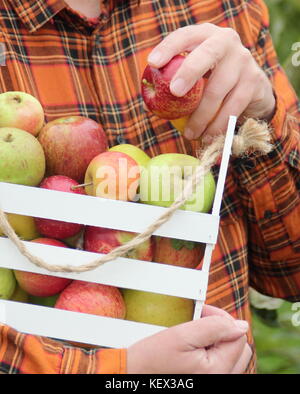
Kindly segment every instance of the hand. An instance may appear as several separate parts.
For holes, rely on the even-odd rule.
[[[196,139],[200,137],[204,143],[210,143],[214,137],[226,131],[229,116],[234,115],[241,119],[245,117],[253,117],[257,119],[270,119],[274,113],[275,105],[275,99],[271,84],[266,75],[256,62],[248,49],[244,47],[237,32],[230,28],[219,27],[209,23],[182,27],[171,33],[159,44],[153,49],[148,58],[148,63],[154,67],[162,67],[174,56],[180,53],[189,52],[185,60],[172,79],[169,90],[176,96],[183,96],[195,83],[201,77],[211,70],[210,76],[205,87],[203,96],[199,106],[189,119],[185,129],[185,136],[189,139]]]
[[[248,329],[247,323],[243,321],[234,320],[229,314],[217,308],[209,306],[204,306],[203,311],[203,318],[166,329],[154,335],[144,339],[129,347],[127,351],[127,373],[138,374],[195,374],[222,373],[226,374],[231,373],[239,374],[244,372],[250,360],[252,353],[250,347],[247,343],[246,333]]]

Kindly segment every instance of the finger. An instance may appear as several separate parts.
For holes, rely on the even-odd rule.
[[[249,344],[246,344],[244,348],[241,356],[233,368],[231,372],[231,374],[240,374],[244,373],[248,366],[251,359],[253,353]]]
[[[216,117],[213,121],[203,133],[201,139],[204,144],[211,144],[217,135],[224,134],[227,128],[228,120],[231,115],[239,117],[246,109],[251,101],[253,93],[254,87],[246,81],[238,83],[234,89],[230,92],[224,101],[220,110]]]
[[[172,79],[170,85],[170,90],[173,95],[180,97],[187,93],[201,77],[209,71],[217,66],[225,56],[227,52],[228,42],[223,42],[221,38],[221,34],[217,33],[212,36],[196,47],[193,51],[188,54]],[[222,82],[224,82],[224,73],[222,77]],[[231,73],[231,75],[235,75],[235,73]]]
[[[233,320],[234,318],[228,313],[222,309],[219,308],[211,305],[204,304],[203,306],[202,313],[202,317],[204,317],[216,315],[226,317]]]
[[[245,321],[231,319],[220,315],[214,315],[205,317],[176,326],[177,334],[185,340],[183,342],[190,348],[185,350],[193,350],[210,346],[223,341],[232,341],[242,336],[247,332],[249,327],[247,322]]]
[[[188,139],[198,139],[217,115],[226,97],[236,86],[240,78],[241,71],[238,66],[234,73],[230,72],[232,65],[232,59],[225,58],[213,72],[205,87],[199,106],[191,116],[186,126],[185,134]],[[225,74],[227,78],[223,78]]]
[[[237,364],[241,357],[244,351],[245,346],[247,342],[247,338],[245,334],[239,338],[233,341],[221,342],[211,347],[207,350],[207,354],[208,370],[214,373],[230,373]],[[242,362],[237,368],[237,370],[240,370],[243,364]]]
[[[159,68],[163,66],[171,60],[174,56],[186,51],[190,52],[201,43],[221,28],[209,23],[205,23],[203,24],[182,27],[172,32],[161,41],[151,52],[148,57],[148,62],[151,66]]]

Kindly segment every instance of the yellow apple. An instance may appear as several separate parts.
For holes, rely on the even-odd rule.
[[[13,214],[8,213],[7,216],[9,222],[18,236],[22,239],[26,241],[29,241],[39,237],[40,236],[37,230],[34,219],[32,217],[28,216]],[[1,227],[0,229],[0,236],[4,236],[4,234],[1,230]]]
[[[194,301],[189,299],[136,290],[128,289],[124,289],[122,291],[126,307],[126,320],[127,320],[169,327],[189,321],[193,319],[194,305]]]
[[[150,158],[143,150],[134,145],[130,144],[118,144],[120,145],[116,145],[109,149],[109,151],[113,151],[122,152],[133,158],[138,164],[141,167],[146,167],[147,163],[149,162]]]

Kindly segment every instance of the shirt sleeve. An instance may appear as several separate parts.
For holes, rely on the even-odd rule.
[[[269,18],[267,6],[260,0],[248,1],[248,6],[260,14],[260,27],[256,30],[257,20],[253,22],[256,43],[253,55],[271,80],[276,98],[276,112],[270,123],[274,148],[271,153],[265,156],[243,160],[238,160],[235,170],[239,178],[241,198],[247,217],[249,240],[249,254],[250,284],[259,291],[268,295],[294,301],[300,300],[300,201],[299,193],[300,185],[299,171],[300,167],[300,141],[299,124],[300,116],[298,99],[283,70],[278,61],[273,45],[269,29]]]
[[[92,349],[86,350],[82,348],[70,345],[66,345],[59,341],[48,338],[21,333],[5,325],[0,325],[0,372],[11,374],[122,374],[126,373],[126,349]]]

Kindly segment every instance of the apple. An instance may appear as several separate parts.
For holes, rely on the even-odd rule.
[[[141,149],[134,145],[130,144],[118,144],[120,145],[116,145],[109,149],[109,151],[113,151],[122,152],[133,158],[141,168],[146,167],[150,159],[150,156],[149,156]]]
[[[0,268],[0,299],[4,299],[9,300],[13,294],[16,286],[16,280],[14,276],[13,271],[10,269],[4,268]]]
[[[10,300],[13,301],[27,303],[29,300],[29,294],[25,291],[17,284],[15,288],[14,292],[11,297]]]
[[[61,292],[54,307],[56,308],[103,316],[115,318],[124,319],[126,311],[123,297],[119,289],[112,286],[100,284],[81,281],[74,281]]]
[[[0,128],[0,182],[4,182],[32,186],[37,186],[43,178],[45,173],[45,157],[43,149],[39,142],[34,136],[23,130],[9,127]]]
[[[0,127],[8,127],[21,129],[28,132],[34,136],[37,136],[44,124],[45,119],[43,107],[37,99],[28,93],[17,91],[10,91],[0,94]]]
[[[183,134],[187,123],[189,118],[190,117],[186,116],[178,119],[170,120],[170,121],[174,128],[176,128],[179,132]]]
[[[45,151],[47,167],[47,176],[56,175],[65,175],[81,183],[83,182],[86,170],[91,160],[100,153],[108,150],[108,143],[106,135],[101,125],[91,119],[80,116],[70,116],[56,119],[46,124],[41,131],[38,138]]]
[[[40,236],[36,227],[35,221],[33,217],[22,215],[7,213],[6,215],[9,223],[11,225],[18,236],[20,238],[23,240],[29,241],[34,239]],[[4,236],[4,233],[1,231],[1,227],[0,229],[0,236]]]
[[[107,151],[96,156],[90,163],[87,169],[85,177],[85,184],[88,184],[85,188],[87,194],[104,198],[127,201],[135,201],[139,184],[140,174],[140,169],[138,163],[131,157],[123,152],[111,151]]]
[[[125,289],[122,291],[126,307],[126,315],[125,319],[127,320],[169,327],[189,321],[193,320],[194,305],[194,301],[189,299],[136,290],[129,289]]]
[[[29,272],[22,271],[18,270],[14,270],[15,276],[18,283],[21,288],[31,295],[41,297],[45,297],[52,296],[61,292],[66,286],[72,282],[72,280],[67,278],[62,278],[54,276],[44,274],[40,274]],[[39,243],[52,246],[61,247],[66,247],[66,245],[60,241],[52,239],[46,238],[39,238],[32,241],[31,242]]]
[[[194,112],[199,105],[202,95],[204,87],[204,81],[201,77],[192,88],[182,97],[178,97],[173,95],[170,90],[170,83],[173,77],[185,59],[185,55],[176,55],[164,66],[158,69],[148,65],[145,69],[142,76],[142,83],[141,90],[143,99],[148,109],[159,117],[165,119],[175,119],[187,116]]]
[[[54,307],[57,300],[59,296],[59,293],[52,296],[45,297],[41,297],[37,296],[29,295],[29,303],[37,305],[50,307]]]
[[[140,201],[147,204],[166,207],[169,207],[183,191],[186,183],[190,177],[201,163],[199,159],[189,155],[178,153],[167,153],[156,156],[149,161],[144,171],[142,171],[140,181]],[[215,191],[215,182],[212,173],[208,172],[202,179],[196,188],[191,197],[182,205],[180,209],[201,212],[208,212],[211,208],[213,202]]]
[[[189,268],[196,268],[200,263],[204,255],[205,248],[206,244],[189,241],[167,238],[168,237],[153,236],[155,245],[154,249],[155,251],[153,261],[160,263]]]
[[[94,252],[106,254],[117,247],[126,243],[133,239],[137,234],[130,232],[99,227],[87,226],[85,230],[84,237],[84,250]],[[153,245],[152,238],[151,238],[144,242],[134,249],[127,253],[125,257],[140,260],[148,261],[152,261],[153,255]]]
[[[59,239],[63,239],[75,236],[77,234],[83,229],[83,225],[76,223],[72,223],[49,219],[39,218],[35,218],[35,222],[39,233],[46,237]],[[40,185],[40,187],[45,189],[58,191],[67,192],[78,194],[85,194],[84,188],[76,186],[80,185],[74,180],[68,177],[60,175],[56,175],[45,178]],[[76,187],[74,190],[73,187]]]

